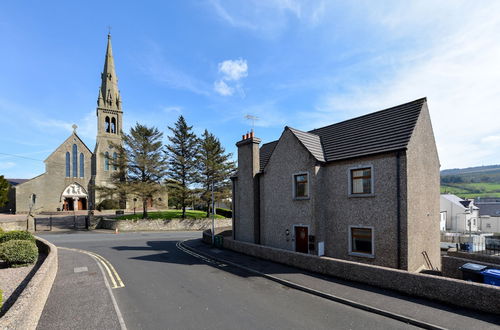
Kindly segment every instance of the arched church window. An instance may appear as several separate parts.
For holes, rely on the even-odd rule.
[[[105,132],[108,132],[109,134],[110,130],[110,118],[106,116],[105,121]]]
[[[66,177],[70,177],[71,173],[70,175],[70,154],[68,151],[66,154]]]
[[[117,162],[117,154],[115,151],[113,154],[113,170],[117,171],[116,170],[118,169]]]
[[[80,153],[80,177],[84,178],[84,154],[82,153]]]
[[[109,171],[109,152],[106,152],[105,155],[104,165],[104,169],[105,171]]]
[[[111,133],[116,133],[116,119],[113,117],[111,120]]]
[[[76,144],[73,144],[72,154],[73,168],[73,177],[77,177],[78,175],[78,149]]]

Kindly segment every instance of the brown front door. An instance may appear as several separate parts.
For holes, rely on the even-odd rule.
[[[295,229],[295,243],[296,241],[295,247],[295,251],[298,252],[304,253],[308,253],[308,228],[303,226],[296,226]]]
[[[87,203],[86,198],[80,198],[78,201],[78,210],[86,210],[86,207]]]

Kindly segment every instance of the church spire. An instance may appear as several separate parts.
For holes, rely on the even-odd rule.
[[[118,79],[116,75],[113,54],[112,52],[111,37],[110,33],[108,33],[108,38],[106,54],[105,58],[105,62],[103,70],[101,77],[102,80],[98,98],[98,107],[103,108],[115,110],[121,110],[121,103],[120,94],[118,88]]]

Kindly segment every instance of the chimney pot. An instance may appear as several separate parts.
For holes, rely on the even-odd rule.
[[[243,133],[242,137],[242,140],[245,140],[245,135]]]

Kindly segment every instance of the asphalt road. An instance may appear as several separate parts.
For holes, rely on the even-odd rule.
[[[201,233],[196,232],[140,233],[102,234],[93,232],[88,233],[54,234],[40,235],[58,246],[81,249],[94,252],[109,260],[115,268],[126,286],[112,291],[128,329],[404,329],[413,327],[398,321],[341,304],[289,288],[230,266],[220,267],[205,262],[181,251],[176,247],[176,243],[181,240],[200,237]]]

